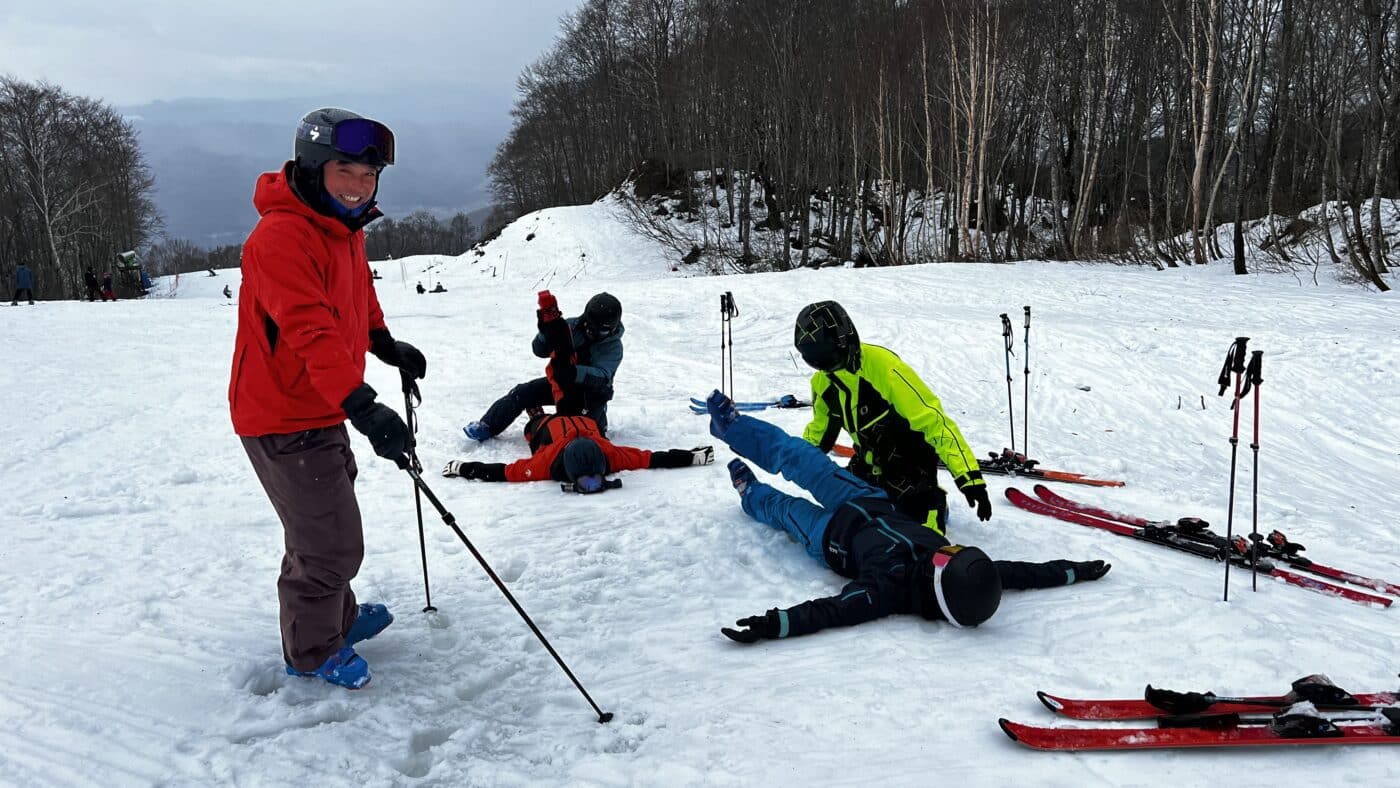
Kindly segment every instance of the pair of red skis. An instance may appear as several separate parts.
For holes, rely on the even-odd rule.
[[[1038,692],[1042,704],[1059,715],[1077,720],[1118,721],[1155,719],[1159,727],[1099,728],[1073,728],[1033,726],[1002,719],[999,725],[1012,740],[1036,750],[1064,751],[1190,748],[1222,748],[1289,745],[1400,744],[1400,693],[1386,692],[1351,695],[1320,676],[1309,676],[1294,682],[1294,690],[1285,695],[1240,697],[1218,696],[1212,693],[1179,693],[1147,687],[1144,700],[1071,699]],[[1299,703],[1312,704],[1297,711]]]
[[[1156,521],[1114,512],[1077,502],[1061,496],[1043,485],[1035,485],[1035,499],[1015,488],[1007,488],[1005,495],[1017,507],[1065,521],[1106,531],[1214,560],[1228,560],[1233,564],[1246,568],[1251,566],[1251,544],[1242,537],[1231,542],[1208,529],[1208,523],[1198,518],[1184,518],[1176,522]],[[1309,590],[1363,604],[1389,607],[1394,601],[1373,591],[1400,596],[1400,584],[1361,575],[1318,563],[1297,554],[1303,547],[1291,543],[1280,533],[1274,531],[1275,541],[1263,540],[1256,549],[1254,565],[1260,573]],[[1331,580],[1353,584],[1371,590],[1365,591],[1341,585]],[[1298,572],[1329,578],[1325,580]]]

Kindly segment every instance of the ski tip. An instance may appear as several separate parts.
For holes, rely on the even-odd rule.
[[[1008,486],[1004,491],[1004,497],[1014,500],[1015,495],[1024,495],[1018,489],[1013,486]]]
[[[1017,732],[1018,724],[1006,718],[999,718],[998,723],[1005,734],[1013,741],[1019,743],[1021,740]]]
[[[1060,699],[1043,691],[1037,691],[1036,694],[1041,703],[1050,710],[1057,713],[1063,710],[1064,706]]]

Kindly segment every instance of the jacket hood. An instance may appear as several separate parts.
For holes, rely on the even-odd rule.
[[[349,224],[336,217],[324,215],[316,211],[299,196],[293,186],[291,178],[292,162],[287,162],[279,171],[262,173],[256,182],[253,203],[261,218],[279,212],[291,213],[306,218],[324,231],[336,236],[348,236],[383,214],[372,203],[363,214]]]

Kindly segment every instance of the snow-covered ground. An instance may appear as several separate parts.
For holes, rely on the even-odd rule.
[[[362,647],[375,681],[357,694],[282,673],[275,589],[282,531],[229,425],[225,395],[236,311],[219,293],[238,273],[183,278],[174,298],[0,309],[0,447],[0,666],[0,785],[1054,785],[1260,785],[1400,782],[1400,763],[1389,748],[1053,755],[1023,750],[998,731],[996,718],[1055,724],[1033,691],[1132,698],[1146,685],[1227,692],[1281,692],[1293,678],[1322,670],[1351,690],[1396,689],[1396,610],[1372,609],[1266,581],[1255,594],[1238,572],[1223,604],[1219,566],[1012,509],[992,477],[994,519],[979,524],[956,495],[951,535],[1003,559],[1108,558],[1115,570],[1100,583],[1008,596],[994,620],[969,632],[904,616],[789,641],[739,647],[717,631],[737,618],[834,592],[843,581],[740,511],[724,470],[727,448],[712,467],[624,474],[625,488],[602,496],[565,496],[555,484],[496,485],[428,477],[438,494],[614,722],[601,724],[450,530],[429,510],[424,516],[435,616],[421,613],[424,592],[410,481],[356,438],[368,553],[355,587],[362,599],[388,602],[398,622]],[[1174,270],[1041,263],[812,271],[719,278],[682,278],[592,208],[550,211],[504,233],[483,255],[382,264],[379,293],[393,331],[428,355],[419,453],[432,472],[452,457],[505,462],[527,453],[519,435],[469,445],[459,429],[500,394],[543,368],[530,353],[535,289],[552,286],[568,315],[603,288],[624,302],[627,350],[610,414],[615,441],[656,449],[712,442],[685,402],[719,383],[718,293],[733,290],[738,398],[806,391],[807,376],[790,349],[793,317],[806,302],[835,297],[848,307],[865,339],[893,348],[922,373],[979,452],[1006,445],[1007,417],[999,312],[1011,312],[1021,354],[1020,306],[1032,305],[1030,451],[1048,466],[1128,480],[1121,490],[1060,486],[1065,495],[1157,518],[1199,514],[1224,529],[1230,412],[1214,386],[1225,348],[1239,334],[1265,353],[1259,523],[1304,543],[1318,561],[1400,580],[1394,532],[1400,513],[1399,325],[1394,297],[1272,274],[1234,278],[1226,265]],[[371,358],[369,382],[399,408],[395,375]],[[1248,522],[1249,449],[1242,447],[1239,524]],[[796,432],[807,414],[785,410],[764,416]],[[1018,448],[1022,361],[1014,359]],[[416,295],[418,279],[449,292]]]

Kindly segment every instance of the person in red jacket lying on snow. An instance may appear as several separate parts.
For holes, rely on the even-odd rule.
[[[714,458],[712,446],[654,451],[616,445],[603,437],[594,419],[583,415],[584,393],[576,380],[576,359],[569,327],[558,307],[556,298],[547,291],[540,291],[537,314],[538,328],[549,344],[551,354],[546,373],[554,392],[556,410],[555,414],[532,413],[525,429],[525,437],[531,449],[531,456],[508,464],[453,460],[442,470],[444,476],[495,482],[522,482],[552,479],[563,483],[563,489],[583,493],[601,492],[621,486],[621,481],[606,478],[609,473],[648,468],[673,468],[711,464]]]

